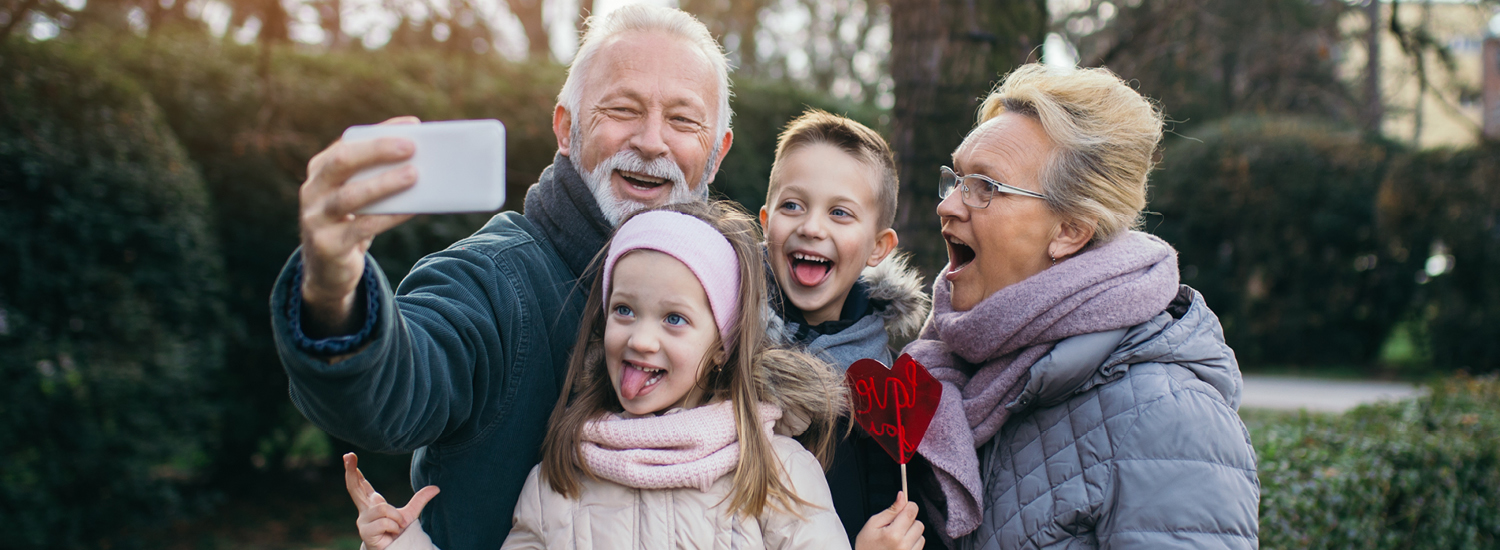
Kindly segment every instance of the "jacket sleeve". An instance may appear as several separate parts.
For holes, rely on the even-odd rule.
[[[403,281],[398,295],[377,267],[377,304],[370,308],[376,317],[371,335],[360,349],[334,363],[297,344],[306,339],[290,317],[289,305],[301,264],[300,250],[294,253],[280,276],[272,296],[273,329],[279,354],[289,378],[292,401],[314,423],[335,436],[376,452],[408,452],[455,432],[484,404],[485,395],[475,395],[489,377],[504,376],[503,369],[484,369],[476,374],[476,365],[508,364],[503,337],[507,330],[522,326],[526,319],[525,301],[518,297],[516,271],[494,257],[457,246],[424,258]],[[367,255],[366,262],[374,266],[374,259]]]
[[[799,510],[801,517],[783,510],[768,506],[761,519],[762,536],[767,549],[802,549],[829,550],[850,549],[850,544],[840,519],[834,509],[833,501],[823,470],[815,457],[793,439],[777,436],[773,441],[788,481],[798,496],[810,504]]]
[[[416,520],[391,543],[384,550],[439,550],[422,528],[420,520]],[[359,550],[368,550],[367,546],[362,543]]]
[[[544,523],[545,513],[542,502],[542,492],[549,489],[543,487],[540,479],[539,466],[533,468],[526,481],[515,508],[512,527],[502,546],[502,550],[543,549],[547,547],[545,536],[545,527]]]
[[[1255,549],[1258,545],[1258,505],[1260,492],[1254,452],[1242,421],[1221,399],[1198,390],[1181,389],[1145,405],[1117,448],[1096,529],[1100,549]]]

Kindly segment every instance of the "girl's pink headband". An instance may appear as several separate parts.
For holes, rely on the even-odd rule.
[[[673,211],[658,210],[643,213],[632,217],[618,228],[611,242],[603,273],[603,298],[605,313],[609,313],[609,301],[613,267],[620,257],[633,250],[654,250],[670,255],[683,263],[691,270],[705,290],[725,351],[729,350],[733,344],[733,331],[738,313],[738,294],[740,282],[739,262],[733,247],[724,235],[707,223],[693,216]]]

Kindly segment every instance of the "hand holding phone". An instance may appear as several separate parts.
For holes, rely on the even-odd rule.
[[[415,154],[408,160],[362,170],[349,179],[351,183],[374,177],[398,167],[413,165],[417,171],[417,183],[410,188],[357,210],[359,214],[397,214],[496,211],[505,203],[505,127],[496,119],[432,122],[417,124],[387,124],[349,127],[343,134],[342,140],[347,142],[387,137],[397,137],[411,140],[415,145]]]

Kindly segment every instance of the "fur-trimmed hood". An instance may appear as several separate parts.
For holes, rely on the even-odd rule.
[[[757,369],[757,381],[762,399],[781,408],[784,414],[775,431],[784,435],[797,436],[806,431],[814,419],[821,419],[820,425],[829,430],[833,428],[832,421],[846,412],[848,400],[843,375],[812,355],[799,351],[771,348],[763,353]],[[815,449],[814,454],[821,454]]]
[[[924,323],[931,307],[931,297],[926,292],[920,273],[909,265],[910,254],[897,250],[888,255],[885,260],[873,267],[866,267],[862,272],[859,280],[865,287],[874,313],[881,321],[890,340],[895,341],[906,341],[916,337]],[[775,344],[785,346],[796,342],[784,318],[772,304],[768,304],[765,316],[768,324],[767,333]],[[784,299],[768,263],[766,267],[768,280],[773,289],[769,294],[770,302]],[[781,306],[790,307],[789,303]]]
[[[920,273],[909,265],[910,255],[903,251],[895,251],[879,264],[863,270],[860,280],[866,284],[868,295],[879,317],[884,321],[887,333],[892,340],[906,340],[916,337],[924,323],[931,306],[931,297],[926,292]]]

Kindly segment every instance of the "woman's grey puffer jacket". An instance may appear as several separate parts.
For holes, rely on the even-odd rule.
[[[1166,312],[1137,327],[1067,338],[1030,368],[1030,381],[1010,408],[1014,413],[998,434],[978,450],[985,497],[981,527],[958,541],[960,548],[999,549],[1060,548],[1257,548],[1259,487],[1255,454],[1243,423],[1236,414],[1243,382],[1231,349],[1225,344],[1219,322],[1198,293],[1185,286]]]

